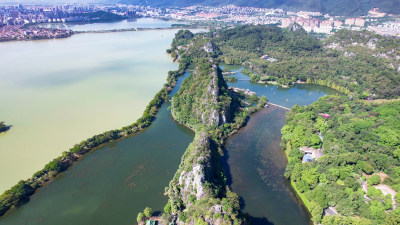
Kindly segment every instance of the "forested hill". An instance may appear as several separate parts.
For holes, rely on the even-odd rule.
[[[299,10],[320,11],[324,13],[328,13],[334,15],[365,15],[371,9],[375,7],[379,8],[384,12],[395,14],[400,14],[400,0],[145,0],[124,0],[121,2],[126,2],[138,5],[148,5],[160,7],[181,6],[179,7],[196,5],[217,6],[233,4],[239,6],[253,7],[270,8],[282,8],[288,10]]]
[[[269,26],[262,26],[246,25],[211,32],[207,34],[189,35],[182,31],[179,42],[174,50],[179,54],[185,53],[193,58],[204,57],[212,57],[229,64],[241,64],[258,73],[253,81],[274,82],[281,85],[289,85],[297,81],[328,86],[355,98],[368,99],[391,99],[400,97],[400,40],[393,38],[380,36],[370,32],[340,31],[323,42],[306,33],[303,29],[294,25],[286,29]],[[210,49],[215,50],[210,53]]]
[[[231,108],[232,100],[229,96],[228,90],[223,78],[216,65],[205,60],[196,63],[196,68],[192,74],[183,83],[178,93],[173,97],[171,111],[174,118],[178,121],[195,130],[196,134],[195,140],[190,144],[183,157],[178,170],[170,184],[167,192],[169,199],[168,203],[164,210],[169,221],[174,214],[178,216],[178,224],[231,224],[236,223],[240,225],[241,221],[238,217],[239,203],[239,197],[231,192],[225,183],[221,165],[219,160],[218,143],[223,136],[222,130],[229,125],[229,112]],[[221,211],[221,205],[225,207]]]

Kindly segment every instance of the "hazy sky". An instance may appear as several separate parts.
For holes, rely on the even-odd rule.
[[[21,4],[28,3],[43,3],[54,4],[73,3],[85,3],[100,2],[104,3],[105,2],[117,2],[117,0],[0,0],[0,3]]]

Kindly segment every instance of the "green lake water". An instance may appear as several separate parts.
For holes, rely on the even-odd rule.
[[[285,171],[287,160],[284,153],[280,148],[281,133],[280,130],[284,126],[286,110],[271,105],[268,109],[265,109],[251,116],[246,126],[239,131],[239,133],[229,139],[225,147],[225,157],[222,159],[227,172],[228,182],[234,192],[236,192],[241,198],[241,207],[243,212],[248,213],[251,217],[253,224],[265,224],[286,225],[291,224],[302,225],[306,225],[310,223],[306,210],[298,200],[290,187],[290,185],[283,175]],[[317,100],[320,96],[337,93],[333,90],[322,86],[301,84],[295,85],[290,88],[281,88],[276,86],[254,83],[247,81],[239,81],[236,83],[228,83],[228,86],[244,88],[256,92],[258,96],[265,95],[269,101],[287,107],[291,107],[296,104],[303,105],[308,105]],[[241,71],[243,68],[239,66],[225,66],[221,67],[235,71]],[[233,75],[244,80],[249,78],[243,74],[239,72]]]
[[[168,186],[169,182],[173,177],[180,163],[181,157],[194,136],[193,132],[187,128],[175,122],[167,109],[170,104],[164,104],[161,108],[154,123],[147,129],[137,135],[126,138],[118,142],[108,144],[90,153],[80,161],[74,164],[70,169],[59,176],[52,182],[35,193],[29,202],[21,207],[0,218],[0,225],[38,225],[43,224],[56,225],[86,225],[90,224],[103,225],[117,224],[121,225],[136,224],[136,218],[138,213],[148,206],[156,212],[162,212],[168,198],[164,196],[164,187]],[[183,77],[178,82],[179,87]]]

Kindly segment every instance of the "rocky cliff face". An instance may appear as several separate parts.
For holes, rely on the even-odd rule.
[[[190,145],[184,155],[180,166],[174,178],[171,182],[168,189],[169,203],[171,207],[171,216],[175,216],[175,222],[180,225],[187,224],[233,224],[234,220],[241,221],[237,219],[239,207],[238,197],[229,191],[229,194],[233,197],[227,198],[225,183],[223,179],[221,167],[219,163],[219,156],[214,145],[205,130],[197,133],[195,139]],[[237,202],[236,207],[232,204],[228,202]]]
[[[199,125],[202,125],[206,127],[213,126],[219,126],[230,121],[230,113],[229,113],[231,101],[228,92],[226,84],[219,71],[217,65],[208,62],[203,64],[195,69],[191,77],[186,80],[183,84],[180,91],[178,93],[172,100],[172,114],[175,119],[187,125],[192,128],[194,128]]]
[[[213,106],[218,106],[219,100],[219,94],[220,96],[219,90],[220,88],[218,83],[220,78],[221,79],[223,78],[218,77],[218,70],[216,65],[213,65],[212,73],[210,74],[212,77],[207,87],[207,98],[205,99],[206,105],[210,112],[209,116],[207,117],[203,112],[202,116],[202,120],[203,124],[212,125],[212,124],[219,125],[223,124],[228,122],[228,118],[229,105],[224,106],[226,107],[222,107],[218,108]]]
[[[219,126],[229,122],[230,118],[230,107],[232,100],[229,96],[227,86],[216,64],[212,64],[212,60],[206,60],[197,63],[196,68],[191,76],[184,81],[178,93],[173,97],[171,111],[174,118],[178,121],[195,130],[196,136],[194,140],[189,146],[182,158],[179,168],[169,186],[167,192],[169,199],[167,206],[166,205],[170,220],[174,221],[178,224],[225,224],[242,223],[238,217],[239,205],[238,196],[228,190],[230,189],[226,185],[220,160],[220,155],[218,151],[219,146],[215,141],[215,134],[219,132]]]
[[[182,200],[190,203],[189,198],[191,196],[195,196],[197,200],[201,199],[201,198],[206,196],[206,191],[204,186],[205,182],[210,182],[211,167],[211,158],[210,141],[208,137],[205,132],[201,132],[197,137],[191,147],[193,157],[185,162],[193,165],[191,168],[184,165],[186,168],[181,173],[178,180],[179,180],[178,185],[181,186],[180,193]]]

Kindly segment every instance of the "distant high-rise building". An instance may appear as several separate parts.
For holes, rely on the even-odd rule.
[[[365,23],[365,19],[361,18],[357,18],[355,21],[354,25],[357,26],[364,27]]]
[[[345,20],[345,24],[349,26],[351,26],[355,24],[355,20],[357,19],[354,18],[348,18]]]
[[[18,18],[20,14],[18,10],[13,10],[11,11],[10,12],[10,16],[13,18]]]
[[[343,24],[343,22],[339,20],[335,20],[333,23],[333,25],[336,27],[344,25]]]

